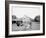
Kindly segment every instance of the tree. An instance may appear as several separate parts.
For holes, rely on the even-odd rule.
[[[37,22],[40,22],[40,16],[36,16],[34,20]]]
[[[14,15],[12,15],[12,19],[16,19],[17,17]]]

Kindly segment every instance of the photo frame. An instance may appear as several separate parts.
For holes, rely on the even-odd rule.
[[[25,2],[25,1],[5,1],[5,35],[6,37],[38,36],[38,35],[45,35],[45,3],[42,3],[42,2]],[[22,23],[20,23],[20,20]],[[29,25],[29,23],[31,24]],[[26,27],[25,25],[27,25]],[[24,14],[24,17],[23,17]],[[29,26],[29,29],[28,29]],[[26,15],[28,15],[26,16]],[[39,15],[37,16],[37,15]],[[16,16],[18,16],[16,17]],[[29,17],[28,17],[29,16]],[[37,19],[38,18],[38,19]],[[22,25],[23,24],[23,25]],[[24,28],[25,28],[25,29]],[[24,29],[24,30],[23,30]]]

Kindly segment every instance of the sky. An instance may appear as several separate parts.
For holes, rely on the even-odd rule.
[[[12,15],[14,15],[18,17],[19,18],[23,17],[24,15],[28,16],[33,19],[38,15],[40,15],[40,7],[37,7],[27,6],[15,5],[16,6],[12,6]]]

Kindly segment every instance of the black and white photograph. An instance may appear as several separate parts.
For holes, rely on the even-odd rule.
[[[8,28],[9,32],[8,36],[9,35],[17,35],[30,34],[36,34],[39,33],[37,34],[43,33],[43,8],[44,10],[43,6],[44,2],[43,4],[41,3],[35,3],[31,2],[33,3],[26,2],[28,3],[22,2],[17,2],[19,3],[16,2],[12,2],[14,3],[9,3],[8,6],[9,10],[8,8],[8,14],[9,12],[8,17],[9,17],[8,26],[9,30]]]
[[[12,31],[29,31],[36,30],[40,30],[40,18],[41,8],[39,7],[32,7],[33,5],[29,7],[24,5],[22,6],[20,6],[21,4],[17,6],[12,6],[11,8],[12,12],[11,10],[12,16]],[[16,3],[16,5],[17,5],[17,4]]]

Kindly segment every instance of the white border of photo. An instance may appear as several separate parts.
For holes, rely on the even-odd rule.
[[[34,34],[39,33],[43,33],[43,16],[42,18],[43,14],[43,9],[42,5],[23,5],[19,4],[21,5],[15,4],[9,4],[9,35],[14,35],[25,34]],[[40,16],[40,30],[36,30],[28,31],[12,31],[12,15],[11,10],[12,6],[20,6],[31,7],[40,7],[40,13],[41,11]]]

